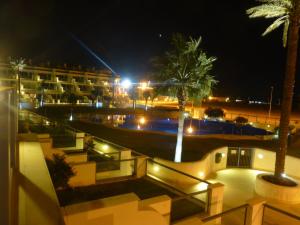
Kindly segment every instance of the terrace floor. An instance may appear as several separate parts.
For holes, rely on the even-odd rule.
[[[217,182],[221,182],[225,185],[224,196],[224,204],[223,206],[225,210],[229,208],[235,207],[244,204],[248,200],[252,198],[257,196],[255,193],[254,188],[256,175],[265,172],[263,171],[248,169],[243,169],[235,168],[233,169],[227,169],[219,171],[214,175],[216,176],[211,176],[208,181],[213,183]],[[281,209],[283,207],[295,213],[300,214],[300,204],[293,205],[289,205],[277,202],[269,199],[268,202],[274,205],[278,205]]]

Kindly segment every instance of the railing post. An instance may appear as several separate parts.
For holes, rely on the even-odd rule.
[[[147,171],[146,172],[147,168],[147,157],[143,156],[138,156],[137,158],[136,156],[135,167],[136,177],[139,178],[144,177],[146,175]]]
[[[224,185],[220,183],[216,183],[214,184],[210,184],[208,187],[208,193],[209,197],[208,206],[208,212],[209,216],[210,216],[221,213],[223,208],[224,187]],[[221,224],[221,218],[217,218],[219,219],[214,220],[214,224]]]
[[[248,201],[248,207],[246,215],[246,224],[244,225],[262,225],[263,223],[263,217],[264,205],[266,202],[266,201],[260,198],[254,198]]]

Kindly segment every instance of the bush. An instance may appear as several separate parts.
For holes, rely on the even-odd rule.
[[[225,117],[225,113],[223,109],[219,108],[214,108],[211,107],[207,108],[204,112],[204,114],[211,118],[221,118]]]
[[[93,141],[93,139],[88,139],[90,140],[85,141],[84,146],[84,150],[83,148],[84,152],[93,152],[95,147],[95,145]]]
[[[69,187],[68,183],[70,178],[75,175],[75,174],[72,168],[65,160],[65,156],[62,156],[58,154],[53,154],[53,160],[46,158],[46,163],[48,167],[49,172],[55,189],[64,189]]]
[[[248,119],[244,117],[240,116],[237,117],[233,120],[238,124],[247,124],[248,123]]]

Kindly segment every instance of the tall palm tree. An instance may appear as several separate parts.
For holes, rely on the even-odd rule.
[[[21,91],[20,77],[20,73],[26,65],[25,63],[25,59],[22,58],[18,59],[9,58],[10,65],[15,75],[17,80],[17,84],[18,98],[19,103],[18,104],[20,108]]]
[[[284,26],[283,31],[283,43],[284,47],[287,47],[287,53],[285,75],[282,98],[279,134],[279,148],[276,154],[275,173],[275,177],[278,182],[282,184],[285,164],[285,158],[287,150],[289,127],[294,85],[295,81],[296,66],[297,62],[297,54],[299,34],[300,10],[300,0],[259,0],[262,4],[254,7],[247,10],[247,14],[252,18],[262,17],[267,18],[277,18],[266,30],[263,34],[264,36],[282,25]]]
[[[145,100],[145,110],[147,110],[147,106],[148,100],[151,96],[151,91],[150,90],[146,90],[144,91],[143,92],[143,97]]]
[[[180,34],[174,34],[171,42],[173,49],[165,54],[156,64],[156,65],[160,71],[156,81],[161,84],[159,88],[164,90],[168,94],[172,94],[177,97],[179,109],[178,126],[177,141],[175,155],[175,162],[181,162],[183,134],[184,120],[184,114],[186,102],[189,98],[202,98],[208,96],[211,92],[212,86],[217,82],[211,74],[213,63],[216,59],[215,57],[208,57],[206,53],[200,48],[201,38],[197,39],[191,38],[187,41],[184,36]]]

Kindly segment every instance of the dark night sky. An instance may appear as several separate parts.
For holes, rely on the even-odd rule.
[[[264,38],[260,35],[271,21],[257,20],[249,20],[245,14],[246,9],[256,4],[255,0],[187,0],[183,1],[153,0],[111,0],[85,1],[39,0],[11,0],[6,2],[2,0],[0,10],[0,61],[10,55],[19,57],[32,58],[34,62],[49,61],[61,64],[66,63],[100,67],[102,65],[89,55],[70,37],[69,33],[72,33],[82,40],[122,76],[141,77],[150,70],[149,60],[154,56],[160,55],[167,50],[170,37],[172,33],[179,32],[196,37],[203,36],[203,48],[211,55],[217,56],[218,60],[215,65],[214,72],[219,83],[214,90],[215,95],[252,97],[256,96],[266,98],[269,94],[270,86],[275,86],[274,96],[278,97],[281,93],[280,85],[283,76],[285,60],[285,51],[282,46],[281,37],[282,33],[281,29]]]

